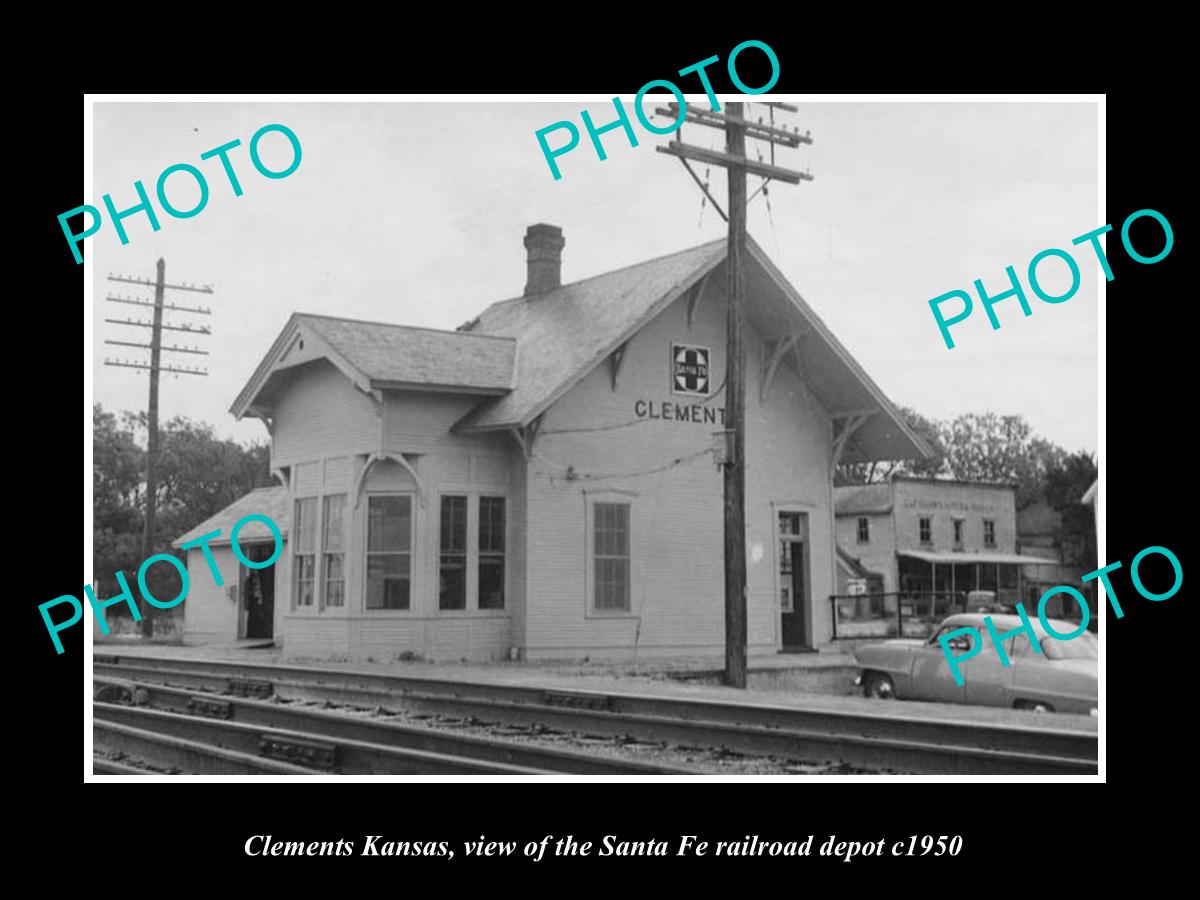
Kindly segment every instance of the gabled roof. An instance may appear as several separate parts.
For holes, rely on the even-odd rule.
[[[836,549],[838,560],[842,565],[853,577],[862,578],[868,578],[872,576],[878,577],[880,573],[873,572],[865,567],[858,558],[854,557],[839,545]]]
[[[507,391],[513,387],[514,362],[516,354],[516,340],[493,335],[402,326],[305,314],[299,318],[374,383],[382,385],[401,384],[473,388],[483,390]]]
[[[716,272],[726,258],[727,241],[722,239],[572,284],[533,298],[517,298],[492,305],[468,326],[472,332],[515,336],[522,343],[514,391],[500,398],[482,404],[456,424],[458,430],[474,431],[526,426],[618,348],[704,276]],[[846,462],[929,457],[930,449],[771,261],[752,238],[748,238],[746,275],[747,319],[762,334],[778,337],[796,335],[798,355],[805,361],[801,377],[823,407],[834,417],[867,413],[847,443],[841,459]],[[723,298],[724,282],[717,274],[708,289]],[[784,364],[796,367],[787,357]]]
[[[287,488],[283,486],[271,486],[253,490],[173,541],[172,546],[176,547],[216,530],[220,530],[220,536],[211,541],[212,545],[229,545],[232,527],[244,516],[255,514],[268,516],[277,526],[286,539],[290,523],[290,507]],[[266,525],[257,521],[252,521],[243,526],[239,533],[239,544],[257,540],[270,540],[272,536]]]
[[[844,486],[835,487],[835,515],[852,515],[891,512],[893,503],[891,485],[886,482],[873,484]]]
[[[291,317],[230,410],[237,416],[267,412],[273,403],[274,392],[290,367],[322,357],[334,365],[365,392],[387,388],[454,391],[486,395],[504,394],[513,387],[517,343],[510,337],[430,329],[298,313]]]
[[[336,366],[361,390],[380,399],[382,387],[445,390],[490,396],[459,421],[454,429],[471,432],[527,426],[664,309],[711,273],[705,293],[723,299],[727,240],[722,239],[570,284],[534,297],[520,297],[493,304],[468,325],[451,332],[294,314],[230,410],[236,415],[270,415],[277,390],[287,381],[289,369],[321,357]],[[819,403],[850,437],[842,443],[841,462],[929,457],[930,449],[754,241],[748,237],[745,272],[747,321],[761,334],[795,342],[782,363],[795,369]]]
[[[470,326],[472,335],[483,333],[518,337],[523,347],[517,365],[516,384],[512,392],[475,410],[456,426],[461,430],[484,430],[528,424],[654,317],[724,259],[726,243],[724,239],[563,286],[532,298],[523,297],[492,304]]]

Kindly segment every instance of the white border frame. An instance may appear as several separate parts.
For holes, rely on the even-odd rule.
[[[92,166],[94,146],[92,114],[96,102],[247,102],[312,102],[449,103],[480,102],[511,103],[558,102],[611,103],[611,94],[498,94],[479,97],[449,94],[154,94],[85,94],[83,101],[84,137],[84,198],[96,197]],[[781,93],[760,96],[776,101],[804,104],[827,103],[962,103],[966,102],[1027,103],[1076,102],[1097,104],[1097,140],[1098,172],[1096,226],[1106,223],[1106,94],[807,94]],[[898,781],[937,783],[949,780],[983,783],[1102,783],[1106,781],[1106,605],[1098,604],[1100,657],[1098,742],[1098,774],[1094,776],[870,776],[866,775],[804,776],[805,783]],[[85,383],[84,400],[84,584],[92,584],[93,521],[92,448],[91,418],[94,392],[93,328],[92,324],[94,255],[87,253],[83,262],[85,303],[84,352]],[[146,776],[139,778],[143,782],[375,782],[547,782],[541,776]],[[1106,279],[1098,279],[1098,381],[1097,462],[1099,473],[1096,506],[1098,560],[1107,560],[1106,509],[1107,481],[1106,452]],[[84,641],[84,783],[125,783],[125,777],[92,774],[93,627]],[[753,776],[697,775],[681,779],[694,782],[793,782],[796,776]],[[620,776],[563,776],[558,780],[566,782],[629,781],[634,779]],[[640,776],[637,781],[680,783],[678,776]],[[685,94],[685,102],[705,103],[704,94]],[[740,94],[719,94],[720,101],[746,99]],[[95,622],[88,604],[83,622]],[[1107,234],[1098,239],[1107,250]]]

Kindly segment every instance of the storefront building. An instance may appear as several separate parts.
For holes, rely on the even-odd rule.
[[[886,483],[836,488],[837,541],[840,548],[866,570],[880,574],[884,594],[908,594],[993,592],[997,604],[1008,607],[1022,598],[1022,568],[1056,564],[1054,559],[1020,553],[1017,544],[1017,517],[1014,485],[894,476]]]

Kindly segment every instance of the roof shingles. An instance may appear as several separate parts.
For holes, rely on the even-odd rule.
[[[289,530],[290,516],[288,489],[282,486],[271,486],[253,490],[174,540],[171,544],[176,547],[216,530],[221,535],[210,542],[215,545],[229,544],[232,528],[243,517],[254,514],[265,515],[275,523],[286,538]],[[272,535],[266,525],[258,521],[253,521],[244,525],[239,534],[239,544],[270,539]]]
[[[507,390],[513,387],[516,340],[512,337],[421,328],[328,317],[310,314],[298,314],[297,318],[331,346],[336,352],[373,382],[446,386],[492,390]]]
[[[622,337],[633,332],[670,296],[724,258],[726,241],[722,239],[558,288],[539,296],[499,302],[485,309],[468,333],[519,337],[521,343],[514,391],[473,412],[461,425],[481,429],[527,423],[605,357]]]

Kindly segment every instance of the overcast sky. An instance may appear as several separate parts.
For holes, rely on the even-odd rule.
[[[640,146],[632,149],[619,129],[603,136],[609,159],[599,162],[587,139],[558,161],[564,177],[554,181],[534,137],[535,130],[588,109],[598,125],[611,120],[611,101],[554,103],[96,103],[94,112],[94,206],[109,192],[118,211],[137,203],[132,182],[140,178],[152,197],[159,172],[176,162],[195,164],[209,177],[208,207],[191,219],[172,219],[157,208],[162,230],[154,233],[141,213],[126,220],[130,243],[122,247],[109,221],[85,246],[94,260],[94,400],[113,410],[145,408],[146,374],[102,365],[105,356],[131,358],[139,351],[103,345],[104,338],[145,341],[148,331],[103,322],[148,311],[102,301],[112,290],[152,299],[152,292],[105,281],[110,272],[153,278],[155,261],[165,257],[168,281],[213,284],[213,297],[169,292],[168,302],[213,307],[213,317],[167,316],[213,326],[211,339],[181,338],[211,350],[209,358],[172,355],[182,362],[204,361],[209,377],[164,377],[160,402],[163,419],[179,414],[210,423],[224,436],[265,441],[265,427],[254,418],[237,423],[227,410],[294,310],[452,330],[492,302],[521,294],[525,277],[524,230],[532,222],[549,222],[564,228],[563,280],[572,281],[721,237],[725,227],[678,161],[652,149],[668,139],[648,134],[633,119]],[[779,152],[778,164],[811,171],[816,180],[795,186],[774,183],[749,205],[749,232],[892,400],[939,419],[974,410],[1022,414],[1039,433],[1072,450],[1097,447],[1097,288],[1100,269],[1092,252],[1070,240],[1097,227],[1097,116],[1095,103],[805,103],[788,121],[812,132],[813,145]],[[981,279],[993,295],[1008,288],[1005,265],[1017,268],[1034,313],[1026,319],[1012,298],[996,306],[1002,329],[993,332],[978,301],[974,316],[952,330],[956,347],[946,349],[929,308],[929,299]],[[1070,301],[1049,306],[1031,293],[1024,278],[1031,257],[1049,246],[1072,251],[1082,271],[1082,287]],[[246,149],[253,132],[268,123],[284,123],[298,135],[304,155],[297,171],[273,181],[255,172]],[[229,155],[245,193],[235,199],[217,160],[200,161],[200,153],[237,138],[243,143]],[[274,133],[260,145],[267,166],[282,169],[291,158],[285,138]],[[186,175],[171,176],[168,196],[179,209],[191,208],[197,196]],[[1044,288],[1059,294],[1068,282],[1062,261],[1048,260]],[[688,125],[684,140],[714,147],[720,133]],[[724,199],[724,174],[712,170],[714,194]]]

